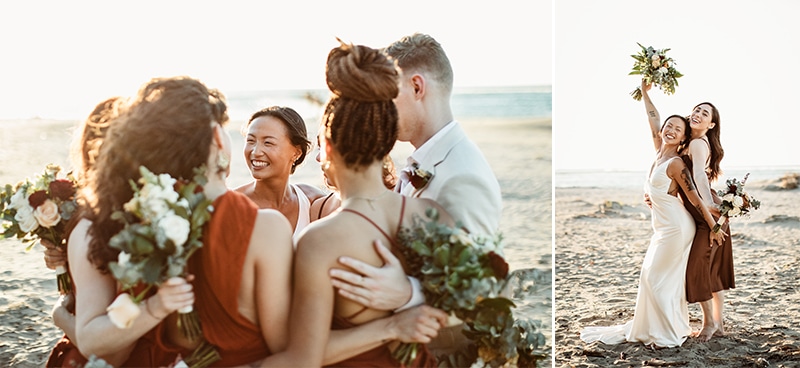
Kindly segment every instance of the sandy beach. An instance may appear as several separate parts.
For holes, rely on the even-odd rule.
[[[537,119],[476,119],[462,122],[467,133],[484,152],[501,184],[504,200],[504,213],[500,228],[505,236],[505,252],[513,273],[514,300],[518,307],[516,312],[520,317],[534,320],[547,341],[541,350],[549,352],[552,345],[551,183],[551,124],[549,118]],[[51,322],[50,311],[57,298],[55,274],[44,265],[41,245],[27,252],[16,239],[2,239],[0,245],[0,366],[41,367],[61,333]],[[25,120],[0,122],[4,130],[0,140],[0,184],[13,183],[27,176],[31,177],[51,162],[68,166],[67,154],[72,132],[77,123],[64,121]],[[240,155],[242,140],[238,132],[242,122],[233,122],[229,125],[234,144],[230,186],[237,186],[251,179]],[[293,176],[292,181],[321,185],[321,175],[313,153]],[[408,144],[398,144],[392,155],[400,168],[411,149]],[[316,130],[316,121],[306,118],[312,138]],[[551,362],[545,361],[540,366],[549,366]]]
[[[579,339],[580,330],[585,326],[622,324],[632,319],[640,269],[652,232],[649,209],[643,204],[642,190],[606,188],[555,188],[555,278],[555,367],[624,367],[647,366],[714,367],[800,367],[800,331],[796,328],[800,315],[800,294],[797,286],[800,270],[800,207],[794,201],[800,198],[800,189],[777,189],[780,177],[758,182],[747,182],[747,190],[763,203],[749,218],[735,218],[731,220],[736,288],[725,293],[724,323],[728,334],[705,343],[690,339],[678,348],[653,350],[640,343],[624,343],[619,345],[587,344]],[[700,329],[702,314],[698,304],[690,306],[690,323],[695,331]]]

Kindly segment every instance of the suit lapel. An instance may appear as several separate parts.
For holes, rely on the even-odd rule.
[[[420,169],[425,170],[431,173],[432,177],[424,187],[415,189],[411,195],[414,197],[419,197],[423,191],[430,186],[430,181],[435,180],[437,167],[439,165],[444,161],[455,146],[462,140],[467,137],[458,122],[453,122],[454,126],[446,132],[428,154],[424,162],[419,162]]]

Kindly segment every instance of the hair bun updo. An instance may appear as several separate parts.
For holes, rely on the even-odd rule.
[[[361,45],[346,44],[337,38],[342,46],[332,49],[328,56],[326,70],[326,79],[328,87],[336,96],[364,102],[374,102],[392,100],[398,95],[398,78],[399,74],[395,65],[387,56],[378,50]]]

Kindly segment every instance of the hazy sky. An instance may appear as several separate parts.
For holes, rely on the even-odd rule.
[[[552,6],[550,0],[498,0],[491,4],[450,1],[402,1],[393,6],[388,2],[360,1],[321,1],[314,1],[254,1],[45,1],[3,2],[0,11],[0,118],[56,117],[83,118],[97,102],[113,95],[131,95],[144,81],[157,76],[189,75],[223,91],[324,88],[324,66],[328,51],[337,45],[335,37],[358,44],[382,47],[405,35],[417,32],[429,33],[443,44],[454,66],[456,87],[485,86],[551,85],[552,79]]]
[[[800,166],[800,149],[797,144],[800,128],[796,110],[800,97],[798,93],[800,53],[797,42],[800,31],[800,1],[694,1],[685,0],[658,2],[628,0],[609,2],[586,0],[557,0],[554,9],[554,54],[553,105],[554,169],[625,169],[646,170],[655,156],[643,104],[628,95],[640,82],[640,76],[628,76],[634,61],[630,56],[638,51],[637,42],[657,48],[672,48],[667,54],[675,59],[677,69],[684,74],[674,95],[667,96],[654,88],[650,94],[663,119],[672,113],[689,114],[696,104],[709,100],[721,111],[722,143],[726,153],[722,163],[723,168],[780,165]]]

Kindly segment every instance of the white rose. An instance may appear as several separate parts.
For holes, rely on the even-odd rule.
[[[730,193],[725,195],[722,198],[722,200],[728,202],[732,203],[734,196],[735,195]]]
[[[177,253],[181,254],[183,244],[187,241],[190,230],[190,223],[185,219],[176,215],[171,211],[158,221],[158,225],[162,232],[163,231],[167,239],[171,240],[177,249]]]
[[[34,212],[34,216],[40,225],[44,227],[49,228],[54,226],[60,222],[61,218],[58,206],[56,203],[49,199],[46,199]]]
[[[9,203],[10,208],[15,209],[19,209],[25,206],[29,206],[28,199],[23,190],[21,189],[14,193],[10,199],[10,205]]]
[[[131,255],[123,251],[122,251],[118,254],[118,258],[117,263],[122,267],[128,267],[130,261]]]
[[[169,211],[169,207],[163,198],[147,198],[142,204],[142,213],[144,217],[152,222],[162,217]]]
[[[668,73],[668,69],[664,67],[660,67],[662,68],[659,68],[659,70],[662,75],[666,75]]]
[[[728,212],[728,216],[733,217],[734,217],[740,214],[741,212],[739,208],[738,207],[734,207]]]
[[[158,181],[160,186],[164,188],[173,188],[175,183],[176,183],[176,180],[169,175],[164,173],[165,174],[162,174],[158,175]]]
[[[107,314],[111,322],[117,327],[121,329],[127,329],[131,327],[134,321],[139,315],[141,311],[138,305],[134,303],[130,295],[126,293],[123,293],[118,296],[111,305],[106,308]]]
[[[460,243],[466,245],[472,245],[473,243],[472,239],[469,236],[466,232],[461,229],[457,229],[450,235],[449,242],[452,243]]]
[[[735,207],[740,208],[744,205],[744,202],[742,197],[740,196],[735,196],[732,203],[733,203]]]
[[[658,68],[661,64],[661,59],[659,55],[658,54],[654,54],[651,58],[651,64],[653,68]]]
[[[26,204],[20,208],[18,208],[14,219],[18,222],[21,232],[29,233],[37,229],[39,225],[34,215],[34,211],[31,206]]]

